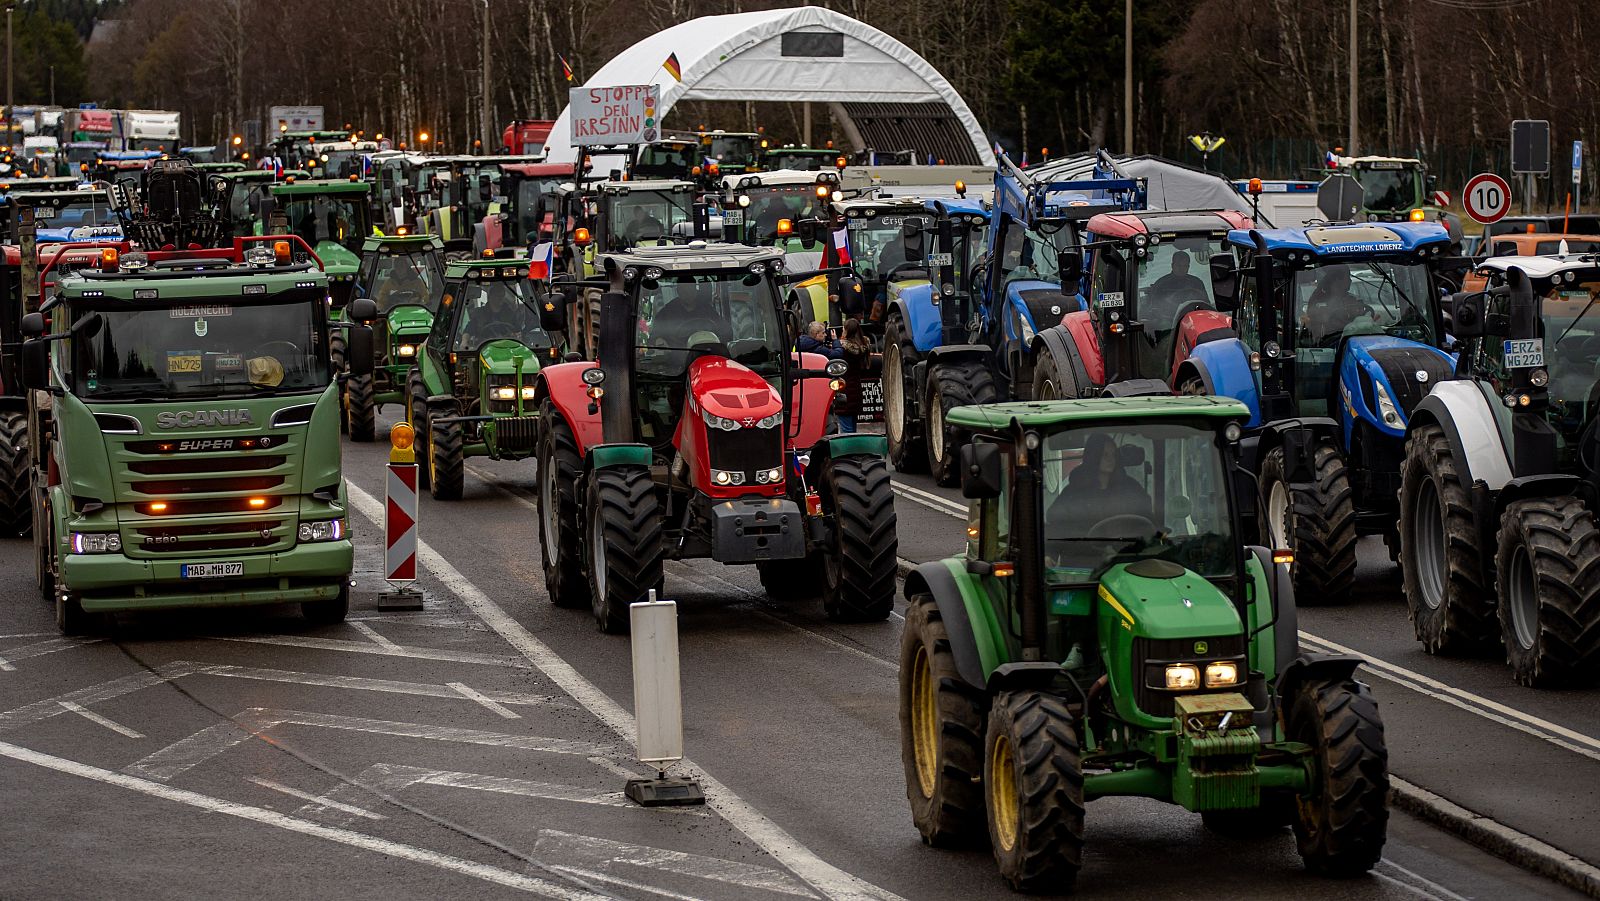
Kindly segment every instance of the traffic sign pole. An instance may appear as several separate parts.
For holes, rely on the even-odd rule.
[[[397,423],[391,430],[391,453],[387,467],[384,527],[385,531],[385,578],[391,589],[379,594],[379,610],[420,610],[424,608],[422,592],[413,587],[417,577],[417,554],[418,470],[413,449],[415,432],[408,423]]]

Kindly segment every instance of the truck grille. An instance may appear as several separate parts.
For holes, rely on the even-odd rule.
[[[240,550],[256,550],[271,547],[287,537],[287,529],[282,519],[192,525],[152,526],[136,528],[133,533],[139,538],[137,549],[152,553],[192,553],[198,551]]]
[[[1157,639],[1138,637],[1134,639],[1133,652],[1134,693],[1136,705],[1146,714],[1160,719],[1174,715],[1174,693],[1149,686],[1164,677],[1164,664],[1180,662],[1199,663],[1221,660],[1235,660],[1239,665],[1241,680],[1240,686],[1234,690],[1242,691],[1247,668],[1245,661],[1245,639],[1242,634],[1207,638]],[[1207,648],[1205,654],[1197,655],[1195,649],[1196,642],[1204,642]]]

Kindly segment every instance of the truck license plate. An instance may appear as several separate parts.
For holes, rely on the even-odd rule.
[[[1524,368],[1541,367],[1545,365],[1541,338],[1532,339],[1508,339],[1503,341],[1505,364],[1507,368]]]
[[[193,563],[180,565],[180,574],[182,579],[199,579],[244,576],[244,567],[242,562],[221,562],[219,563]]]

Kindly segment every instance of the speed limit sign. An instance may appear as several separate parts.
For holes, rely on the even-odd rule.
[[[1509,184],[1502,178],[1492,173],[1481,173],[1472,177],[1467,183],[1463,193],[1466,211],[1469,217],[1480,224],[1489,224],[1497,221],[1506,215],[1510,209],[1511,195]]]

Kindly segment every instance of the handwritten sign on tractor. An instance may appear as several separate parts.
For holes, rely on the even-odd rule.
[[[570,92],[570,119],[572,127],[571,143],[576,146],[639,144],[656,141],[660,133],[658,111],[659,89],[656,85],[626,85],[620,86],[574,88]]]

